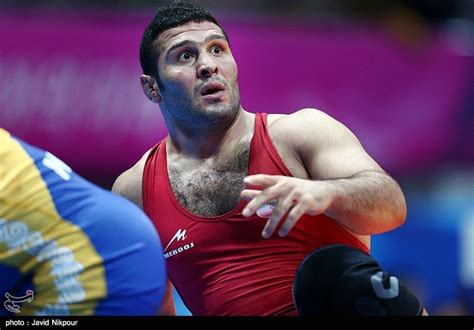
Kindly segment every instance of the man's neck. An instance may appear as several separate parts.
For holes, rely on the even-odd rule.
[[[241,107],[234,120],[227,125],[219,124],[219,127],[210,126],[190,132],[180,129],[178,125],[168,125],[169,134],[167,138],[168,149],[169,153],[186,155],[193,158],[206,159],[219,156],[228,151],[232,150],[234,146],[242,142],[243,139],[253,132],[254,114],[246,112]]]

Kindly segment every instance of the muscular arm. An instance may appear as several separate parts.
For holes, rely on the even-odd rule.
[[[305,125],[306,136],[299,135],[303,142],[299,145],[298,151],[312,179],[318,180],[325,180],[332,200],[325,213],[338,221],[355,233],[368,235],[388,231],[400,225],[405,221],[406,207],[404,196],[399,186],[366,152],[358,140],[350,130],[339,122],[320,111],[310,109],[301,111],[299,118],[296,122]],[[315,125],[315,129],[310,129],[307,125]]]
[[[403,194],[397,183],[388,175],[381,168],[365,151],[355,136],[343,125],[322,112],[312,109],[305,109],[278,121],[275,125],[281,131],[290,147],[296,151],[296,156],[306,171],[309,178],[303,179],[278,176],[257,175],[246,178],[246,183],[262,186],[264,190],[260,193],[250,190],[244,191],[242,195],[248,199],[253,198],[244,211],[245,215],[252,214],[264,203],[277,200],[276,207],[264,231],[264,237],[271,235],[285,213],[289,212],[280,232],[282,236],[286,235],[302,214],[316,215],[323,213],[333,218],[355,234],[368,235],[388,231],[402,224],[405,220],[406,208]]]
[[[324,213],[335,219],[352,231],[358,234],[367,235],[385,232],[400,226],[405,221],[406,211],[405,201],[401,190],[396,182],[384,172],[369,171],[359,173],[347,178],[329,180],[326,182],[332,195],[332,202]]]

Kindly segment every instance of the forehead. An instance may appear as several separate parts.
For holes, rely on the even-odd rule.
[[[183,25],[163,31],[155,42],[161,54],[167,49],[175,44],[185,41],[189,41],[198,43],[202,42],[210,35],[220,35],[224,37],[223,33],[219,26],[211,22],[205,21],[199,23],[193,22],[189,22]]]

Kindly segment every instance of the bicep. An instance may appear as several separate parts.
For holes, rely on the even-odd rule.
[[[365,171],[377,171],[384,172],[378,164],[365,150],[355,135],[345,126],[341,123],[327,115],[319,111],[314,110],[306,115],[300,137],[302,142],[299,145],[299,154],[311,178],[324,180],[325,179],[343,178],[352,176]]]
[[[384,172],[380,166],[373,160],[361,146],[353,145],[355,146],[345,146],[337,148],[325,150],[315,154],[308,156],[308,170],[311,178],[324,180],[327,179],[346,178],[367,171],[375,171]]]

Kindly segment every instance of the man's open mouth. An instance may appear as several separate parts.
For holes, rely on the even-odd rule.
[[[201,95],[205,96],[215,94],[221,91],[225,90],[224,85],[220,83],[208,83],[204,85],[204,86],[201,90]]]

